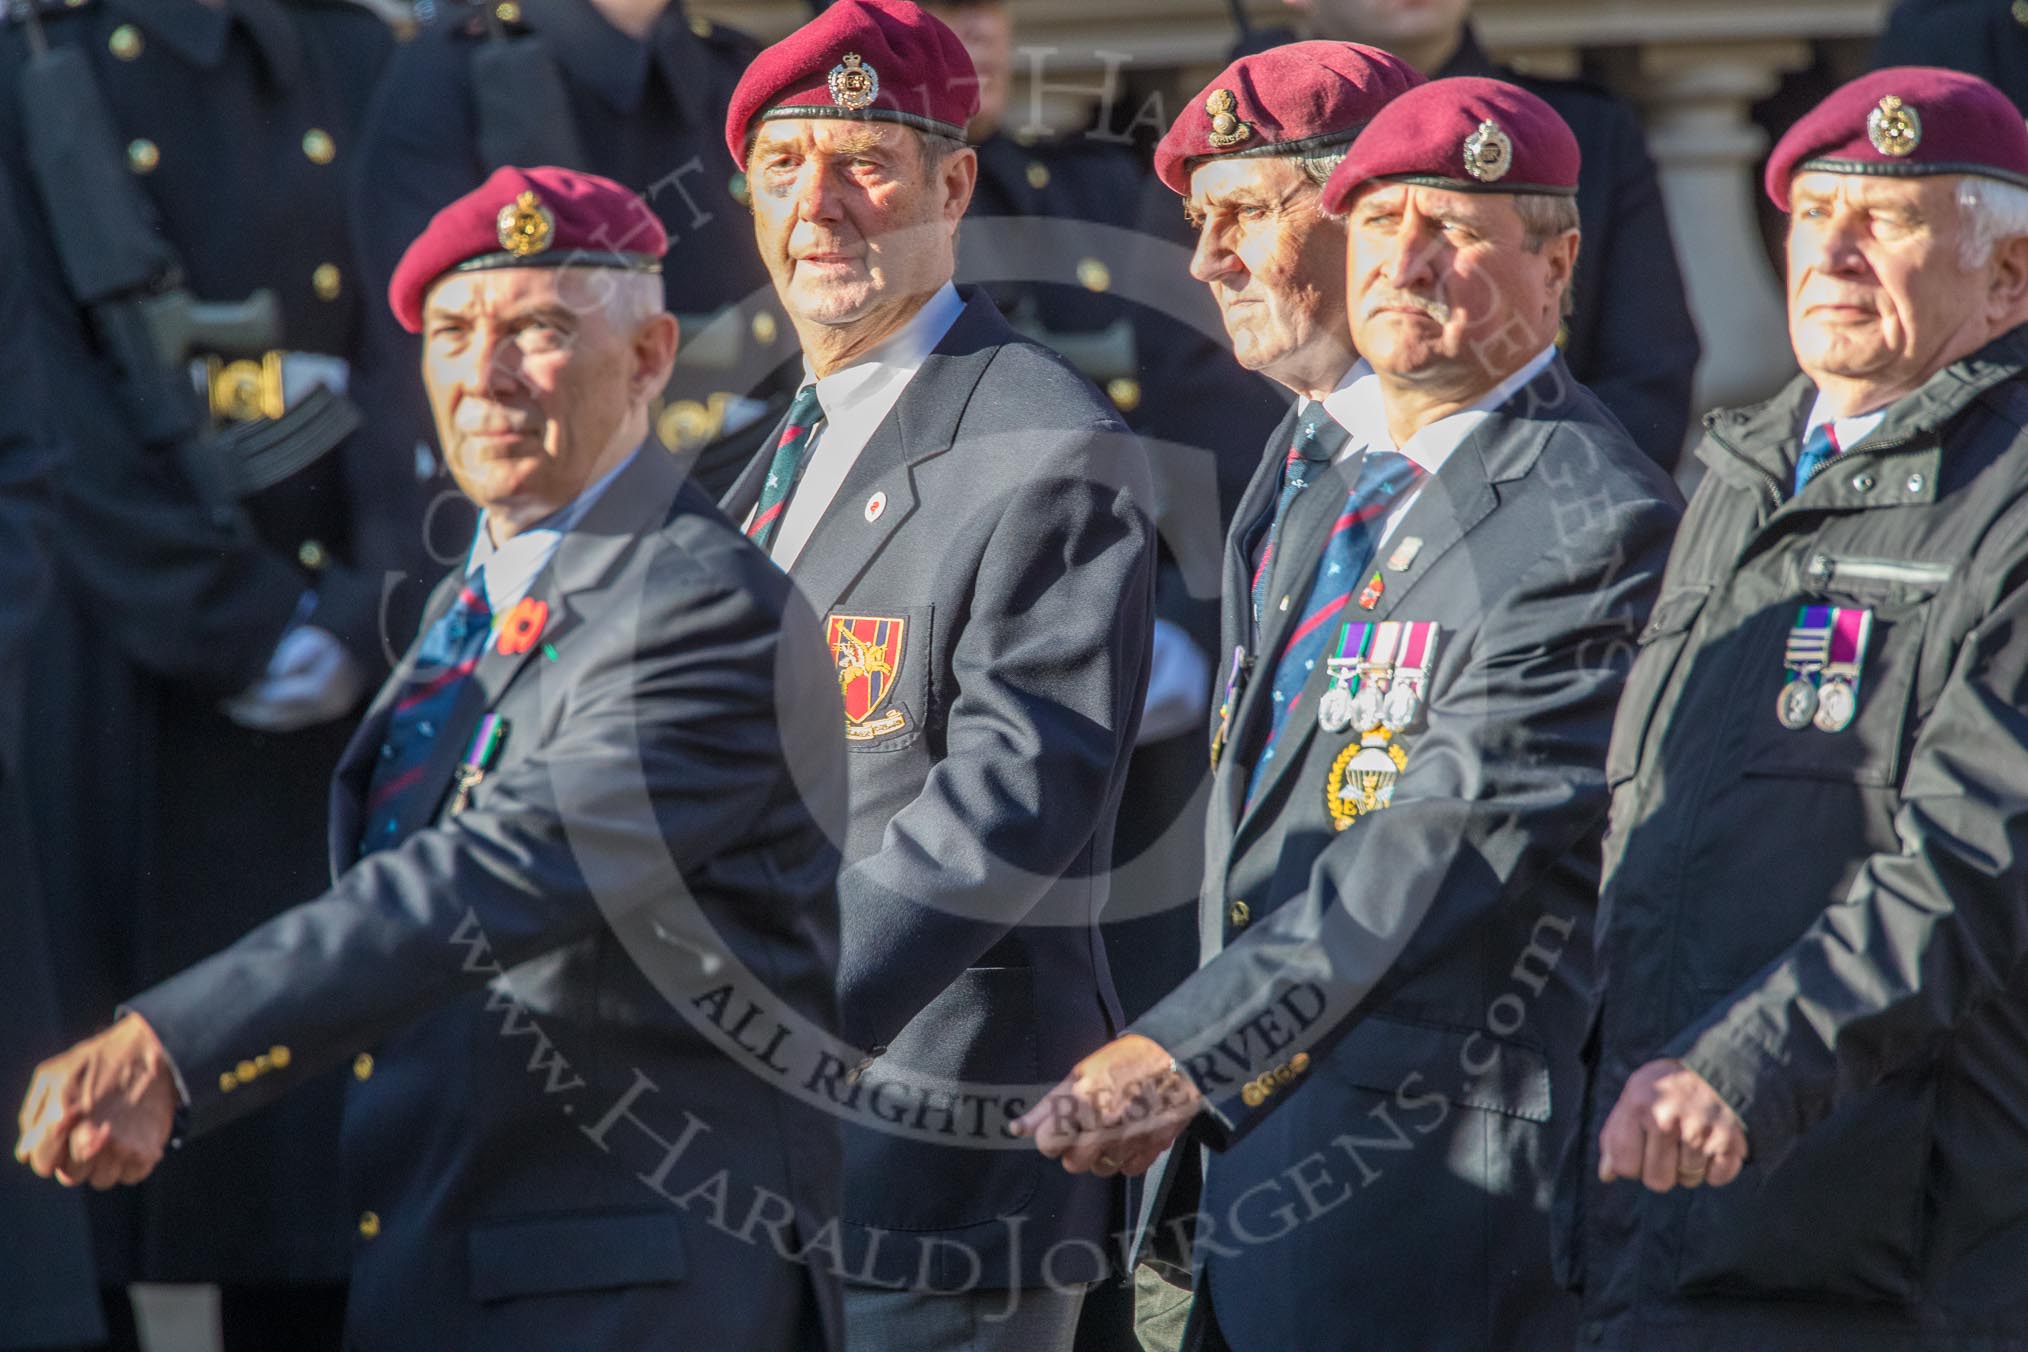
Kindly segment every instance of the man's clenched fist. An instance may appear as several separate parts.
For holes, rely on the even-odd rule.
[[[37,1069],[20,1112],[16,1158],[44,1178],[53,1176],[67,1187],[85,1183],[100,1189],[142,1181],[161,1159],[171,1134],[178,1096],[168,1058],[153,1030],[138,1015],[128,1014],[108,1030],[43,1063]]]

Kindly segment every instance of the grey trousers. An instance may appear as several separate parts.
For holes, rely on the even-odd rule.
[[[1157,1273],[1153,1267],[1143,1264],[1135,1269],[1135,1333],[1143,1352],[1181,1352],[1194,1298],[1192,1288],[1173,1284]]]
[[[1084,1293],[1081,1289],[1068,1291],[1046,1288],[940,1294],[848,1286],[843,1291],[848,1352],[1071,1352]]]

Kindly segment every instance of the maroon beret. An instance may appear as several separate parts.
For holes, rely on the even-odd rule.
[[[1234,61],[1190,102],[1156,147],[1155,168],[1162,182],[1180,195],[1188,196],[1190,173],[1201,160],[1217,156],[1299,156],[1329,153],[1350,143],[1389,101],[1424,82],[1424,77],[1405,61],[1379,48],[1335,41],[1306,41],[1281,46]]]
[[[1775,147],[1766,169],[1765,190],[1780,210],[1789,210],[1789,185],[1794,174],[1811,171],[1905,177],[1958,174],[1978,175],[2028,187],[2028,127],[2007,95],[1976,76],[1934,67],[1895,67],[1873,71],[1838,88],[1792,126]]]
[[[636,193],[609,179],[565,168],[505,166],[495,171],[481,186],[438,211],[401,257],[389,283],[388,302],[395,317],[408,332],[419,332],[427,289],[446,273],[518,267],[579,266],[657,273],[669,239],[661,221]]]
[[[965,46],[947,25],[908,0],[836,0],[820,15],[759,54],[746,69],[733,94],[727,116],[726,143],[736,163],[743,168],[755,122],[773,119],[820,117],[888,121],[959,139],[979,108],[978,79]]]
[[[1462,191],[1562,195],[1576,194],[1581,155],[1574,133],[1549,103],[1516,85],[1486,77],[1461,77],[1432,81],[1404,94],[1379,112],[1326,185],[1323,201],[1327,210],[1342,212],[1364,182],[1382,180]]]

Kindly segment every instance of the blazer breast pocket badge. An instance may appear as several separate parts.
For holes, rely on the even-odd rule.
[[[828,618],[827,635],[841,689],[846,717],[845,734],[849,742],[866,742],[903,732],[911,725],[907,713],[895,696],[905,655],[906,618],[833,614]]]

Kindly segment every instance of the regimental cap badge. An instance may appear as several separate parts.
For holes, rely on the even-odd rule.
[[[1219,149],[1227,149],[1248,139],[1253,133],[1252,126],[1237,115],[1237,97],[1227,88],[1214,89],[1208,96],[1204,107],[1211,120],[1211,129],[1207,136],[1208,143]]]
[[[1512,166],[1514,150],[1512,141],[1496,122],[1485,119],[1463,142],[1464,167],[1473,178],[1483,183],[1494,183],[1503,178]]]
[[[1869,112],[1866,125],[1868,137],[1872,145],[1883,154],[1898,158],[1909,156],[1919,147],[1922,134],[1921,119],[1916,110],[1894,94],[1882,98],[1878,105]]]
[[[846,53],[839,64],[828,73],[827,85],[834,104],[855,111],[862,110],[874,104],[879,92],[879,78],[876,70],[856,53]]]
[[[554,217],[533,190],[523,190],[513,202],[501,208],[496,219],[498,241],[503,249],[517,257],[525,257],[542,252],[549,248],[554,236],[555,226]]]

